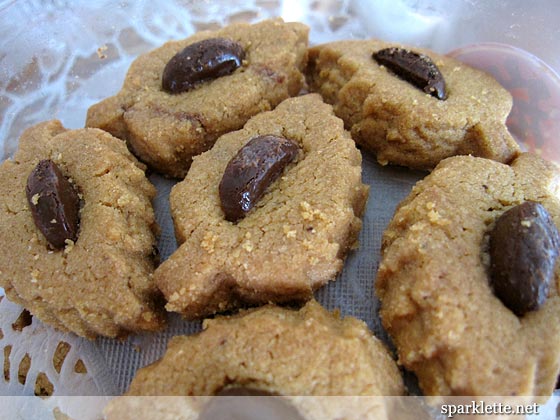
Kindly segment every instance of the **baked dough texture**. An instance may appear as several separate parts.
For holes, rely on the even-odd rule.
[[[155,272],[154,279],[168,301],[166,308],[190,319],[199,318],[248,304],[278,303],[310,300],[313,291],[335,277],[342,268],[345,255],[356,244],[369,189],[361,181],[361,155],[348,133],[344,130],[342,121],[333,115],[331,106],[324,103],[316,93],[288,99],[273,110],[254,117],[240,130],[222,136],[211,150],[195,158],[187,177],[171,189],[170,202],[179,247]],[[218,188],[228,162],[253,137],[268,134],[285,137],[300,144],[299,155],[267,189],[264,195],[247,216],[236,223],[227,221],[221,208]]]
[[[292,310],[270,305],[226,317],[205,320],[201,334],[190,336],[177,336],[172,339],[162,359],[138,371],[126,395],[213,395],[228,387],[243,386],[282,395],[316,396],[327,395],[377,396],[402,395],[404,391],[403,382],[396,364],[382,342],[375,338],[364,322],[351,317],[342,319],[323,308],[315,301],[310,301],[301,310]]]
[[[0,242],[4,245],[0,256],[0,283],[10,300],[27,308],[34,316],[62,331],[71,331],[83,337],[93,338],[97,336],[120,337],[132,332],[159,330],[165,325],[165,318],[161,297],[152,279],[154,264],[152,256],[157,228],[151,203],[156,190],[144,175],[144,166],[131,155],[123,142],[98,129],[66,130],[58,121],[54,120],[39,124],[25,131],[20,139],[19,149],[12,160],[6,160],[0,167]],[[78,188],[83,204],[80,213],[80,229],[77,241],[58,251],[49,250],[46,239],[35,225],[26,197],[27,176],[42,158],[54,161],[64,175]]]
[[[399,77],[373,59],[371,54],[382,49],[401,45],[375,40],[348,40],[315,46],[309,49],[308,82],[311,90],[321,93],[325,101],[333,105],[336,115],[343,119],[354,140],[364,149],[374,153],[381,164],[391,163],[417,169],[431,170],[444,158],[456,155],[473,155],[507,163],[517,156],[520,148],[508,131],[505,122],[512,106],[512,97],[499,83],[488,74],[470,67],[456,60],[425,49],[406,47],[412,51],[425,54],[434,61],[445,78],[448,95],[447,100],[439,100]]]
[[[130,148],[137,157],[157,171],[172,177],[184,178],[193,157],[209,149],[220,135],[241,128],[251,116],[272,109],[283,100],[299,93],[305,82],[303,73],[307,60],[308,27],[299,23],[285,23],[279,18],[251,25],[245,23],[233,24],[216,31],[201,31],[184,40],[168,42],[161,47],[139,57],[132,63],[120,92],[90,107],[87,117],[86,126],[100,128],[127,142]],[[227,38],[242,45],[246,54],[244,64],[233,73],[198,85],[195,89],[178,94],[170,94],[162,89],[162,72],[169,60],[188,45],[206,39],[217,37]]]
[[[542,396],[545,401],[553,391],[559,371],[560,353],[560,299],[559,295],[560,261],[557,261],[547,300],[541,308],[518,317],[493,294],[489,281],[488,235],[498,217],[508,209],[529,200],[541,203],[551,215],[556,226],[560,229],[560,172],[557,166],[531,154],[523,153],[509,166],[490,160],[473,157],[453,157],[442,161],[430,175],[415,186],[410,194],[399,206],[383,237],[382,256],[376,282],[376,289],[381,301],[380,317],[398,349],[399,363],[417,374],[424,395],[513,396]]]

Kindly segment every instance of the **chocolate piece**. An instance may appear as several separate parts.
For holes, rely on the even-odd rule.
[[[401,48],[392,47],[383,49],[373,54],[372,57],[380,64],[388,68],[401,78],[437,98],[444,101],[447,97],[445,82],[443,76],[434,62],[426,55],[417,53]]]
[[[180,93],[190,90],[198,84],[207,81],[215,79],[222,76],[230,74],[242,65],[242,61],[245,57],[245,53],[241,45],[228,39],[222,38],[210,38],[189,45],[175,55],[167,64],[164,69],[162,79],[162,89],[170,93]]]
[[[254,206],[263,195],[267,187],[277,179],[287,165],[297,156],[299,148],[298,144],[288,139],[271,135],[256,136],[239,150],[236,156],[229,161],[219,186],[219,191],[222,208],[228,221],[235,222],[244,217]]]
[[[560,240],[560,235],[551,217],[547,211],[541,204],[531,201],[527,201],[505,212],[496,222],[495,226],[490,235],[490,256],[491,260],[490,271],[491,285],[496,295],[504,304],[518,316],[523,316],[526,312],[538,309],[545,302],[554,272],[555,262],[559,254]]]
[[[248,387],[242,386],[236,386],[234,387],[224,388],[217,393],[216,392],[216,396],[273,396],[279,394],[274,394],[267,391],[262,390],[255,388]]]
[[[27,180],[26,193],[28,202],[35,224],[47,240],[53,249],[64,249],[67,240],[76,241],[78,237],[80,200],[76,191],[72,185],[63,175],[55,163],[50,160],[41,160],[30,174]]]
[[[226,388],[221,391],[204,406],[199,415],[198,420],[240,419],[249,420],[265,419],[274,420],[304,420],[304,418],[295,407],[283,398],[275,397],[273,394],[254,388],[241,387]]]

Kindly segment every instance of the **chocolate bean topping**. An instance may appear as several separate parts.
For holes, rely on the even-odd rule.
[[[63,175],[55,163],[50,160],[41,160],[28,176],[26,190],[26,195],[33,219],[37,227],[45,237],[53,249],[64,249],[67,240],[76,241],[78,237],[80,200],[76,191],[72,185]]]
[[[228,221],[235,222],[244,217],[254,206],[262,196],[269,185],[277,179],[287,165],[297,156],[299,148],[297,144],[291,140],[271,135],[265,135],[253,138],[231,159],[226,168],[219,186],[219,192],[222,208]]]
[[[230,74],[241,66],[242,62],[245,57],[245,53],[241,45],[228,39],[220,38],[210,38],[189,45],[175,55],[167,64],[164,69],[162,79],[162,88],[169,93],[180,93],[190,90],[198,84],[207,81],[212,80]]]
[[[295,407],[283,398],[261,390],[239,386],[240,387],[227,388],[222,390],[203,407],[199,415],[198,420],[238,419],[250,420],[259,420],[263,419],[274,420],[304,420],[304,418]]]
[[[417,53],[401,48],[391,47],[376,52],[371,56],[381,65],[383,65],[395,73],[399,77],[437,98],[443,101],[447,97],[445,81],[443,76],[434,62],[426,55]]]
[[[526,312],[538,309],[546,300],[551,280],[554,274],[554,265],[559,254],[560,240],[560,235],[551,217],[547,211],[541,204],[531,201],[527,201],[508,210],[499,218],[490,234],[490,275],[491,285],[495,294],[504,304],[518,316],[523,316]]]

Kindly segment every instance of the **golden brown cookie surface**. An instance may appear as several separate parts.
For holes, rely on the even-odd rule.
[[[253,24],[234,24],[216,31],[202,31],[182,41],[170,42],[155,50],[136,59],[130,68],[121,91],[116,95],[94,105],[89,109],[86,125],[103,129],[120,138],[125,139],[136,155],[159,172],[173,177],[182,178],[186,173],[193,157],[209,149],[217,138],[224,133],[239,129],[251,116],[273,108],[285,98],[297,95],[304,83],[302,71],[306,64],[308,27],[298,23],[284,23],[280,18]],[[162,76],[165,66],[173,56],[187,46],[199,41],[218,37],[228,39],[240,44],[246,53],[241,67],[232,73],[198,85],[190,91],[172,94],[162,89]]]
[[[125,335],[130,331],[157,330],[164,326],[164,314],[154,301],[160,297],[151,277],[154,268],[152,254],[157,228],[151,203],[156,191],[144,174],[144,167],[128,151],[123,142],[98,129],[65,130],[57,120],[31,127],[20,138],[20,147],[13,160],[7,160],[0,167],[0,209],[2,216],[0,239],[5,246],[0,258],[0,282],[10,300],[23,306],[43,321],[63,331],[72,331],[79,335],[91,338],[100,335],[112,337]],[[41,202],[42,198],[39,194],[28,202],[26,198],[26,185],[29,175],[38,162],[48,158],[57,165],[62,173],[78,189],[81,200],[80,223],[77,241],[68,241],[64,249],[53,250],[34,222],[30,206]]]
[[[549,396],[554,388],[559,369],[560,351],[560,328],[556,321],[560,313],[560,261],[556,261],[548,296],[543,306],[519,317],[497,297],[490,286],[489,269],[491,262],[488,241],[497,219],[509,209],[528,201],[540,203],[546,208],[556,226],[560,226],[559,170],[556,166],[530,154],[522,154],[509,166],[490,160],[472,157],[454,157],[442,161],[430,175],[415,186],[411,194],[399,206],[384,235],[382,257],[375,286],[382,302],[381,319],[397,346],[400,364],[416,373],[425,395],[446,395],[497,396],[524,395]]]
[[[171,207],[179,249],[155,271],[154,279],[168,301],[167,309],[183,314],[186,318],[198,318],[242,305],[308,300],[315,289],[334,279],[342,267],[346,254],[355,244],[361,225],[361,218],[369,190],[361,181],[361,155],[343,126],[342,121],[334,116],[330,106],[322,102],[318,95],[312,94],[286,100],[274,110],[254,117],[241,130],[222,136],[211,150],[195,158],[187,177],[173,188],[170,198]],[[267,188],[264,195],[244,218],[236,222],[227,221],[221,205],[218,189],[228,163],[249,140],[260,135],[280,136],[296,142],[300,149],[298,157],[288,165],[278,179]]]
[[[248,387],[281,395],[403,395],[404,387],[397,366],[385,346],[374,337],[363,322],[351,317],[341,319],[325,310],[316,301],[311,301],[299,310],[290,310],[271,305],[244,312],[237,315],[206,320],[204,324],[204,331],[197,335],[174,337],[162,359],[138,371],[126,395],[214,395],[229,387],[236,386]]]
[[[441,160],[449,156],[470,154],[507,163],[518,154],[519,148],[505,126],[505,120],[512,107],[512,96],[490,76],[448,57],[439,55],[427,50],[408,48],[408,50],[429,56],[439,69],[445,79],[447,96],[446,100],[440,100],[410,83],[373,59],[372,54],[388,47],[397,45],[375,40],[354,40],[337,42],[311,47],[309,54],[308,79],[311,89],[321,93],[326,102],[333,104],[336,113],[345,123],[357,143],[375,154],[381,164],[391,163],[418,169],[432,169]]]

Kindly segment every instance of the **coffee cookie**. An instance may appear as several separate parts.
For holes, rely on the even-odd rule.
[[[89,108],[86,125],[103,129],[120,138],[125,139],[136,156],[161,173],[180,178],[185,176],[193,157],[209,149],[218,137],[227,132],[240,129],[251,116],[273,108],[284,99],[298,94],[304,84],[303,70],[307,59],[308,27],[299,23],[284,23],[280,18],[253,24],[233,24],[216,31],[202,31],[182,41],[169,42],[159,48],[136,59],[129,69],[122,90],[117,94]]]
[[[314,301],[310,301],[301,310],[292,310],[270,305],[231,316],[205,320],[203,325],[204,331],[194,336],[179,336],[172,338],[162,359],[138,371],[126,395],[225,395],[226,390],[232,388],[249,388],[266,393],[286,395],[402,395],[405,389],[396,364],[382,342],[374,337],[364,322],[351,317],[341,318],[330,313]]]
[[[0,167],[0,211],[2,215],[0,238],[5,250],[0,254],[0,283],[10,300],[23,306],[40,319],[62,331],[70,331],[90,339],[98,335],[115,337],[142,330],[156,331],[164,326],[164,311],[157,303],[161,298],[151,276],[154,268],[153,253],[157,228],[151,203],[156,191],[144,175],[144,166],[131,155],[123,142],[98,129],[65,130],[57,120],[36,125],[24,132],[13,160],[7,160]]]
[[[381,301],[380,315],[398,350],[400,364],[416,373],[425,395],[510,396],[527,395],[549,397],[553,391],[559,369],[560,353],[560,327],[557,321],[560,315],[560,262],[557,258],[560,245],[557,229],[560,225],[560,172],[556,166],[530,154],[521,154],[510,166],[477,157],[453,157],[442,161],[430,175],[416,185],[409,196],[399,206],[383,237],[382,256],[376,282],[376,289]],[[507,291],[528,305],[520,306],[501,292],[505,281]],[[507,268],[500,268],[503,255],[507,256]],[[533,292],[541,290],[543,299]]]
[[[402,48],[377,40],[350,40],[330,43],[313,47],[309,50],[308,82],[312,90],[320,92],[326,102],[333,104],[336,115],[344,120],[355,141],[365,149],[374,153],[381,164],[391,163],[417,169],[432,169],[442,159],[456,155],[473,155],[507,163],[519,153],[519,147],[507,130],[505,122],[512,106],[512,96],[489,75],[468,66],[456,60],[427,50]]]
[[[175,185],[169,198],[179,247],[154,273],[155,281],[166,297],[168,310],[178,312],[187,318],[198,318],[247,304],[260,304],[270,302],[304,301],[312,297],[313,291],[335,277],[342,268],[345,255],[356,243],[369,188],[361,183],[361,155],[340,120],[333,115],[331,106],[323,103],[317,93],[285,100],[275,110],[254,116],[241,130],[221,136],[211,150],[195,158],[186,179]],[[270,178],[273,171],[278,178],[274,181]],[[258,199],[257,189],[264,194]],[[288,154],[292,158],[291,162],[285,159]]]

